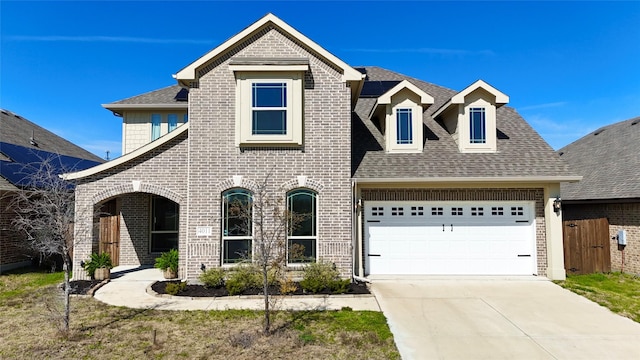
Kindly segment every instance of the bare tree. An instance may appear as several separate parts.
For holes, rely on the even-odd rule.
[[[64,277],[64,308],[62,312],[60,328],[67,334],[69,330],[70,306],[69,298],[70,290],[71,255],[74,245],[74,185],[61,178],[59,174],[68,170],[61,164],[59,156],[52,156],[35,163],[29,164],[23,168],[24,179],[20,190],[12,194],[12,199],[9,204],[9,208],[14,214],[12,224],[16,230],[26,236],[28,246],[42,256],[47,257],[58,255],[62,258]]]
[[[260,270],[262,281],[262,289],[264,296],[264,309],[263,332],[266,336],[271,334],[271,313],[276,303],[276,299],[273,295],[272,286],[273,280],[280,279],[286,276],[287,252],[287,233],[298,227],[309,215],[290,212],[287,208],[285,198],[280,192],[270,191],[269,181],[272,177],[271,171],[262,181],[255,186],[252,199],[248,204],[237,201],[230,204],[230,212],[232,216],[240,220],[237,225],[244,228],[243,233],[253,234],[253,252],[248,256]]]

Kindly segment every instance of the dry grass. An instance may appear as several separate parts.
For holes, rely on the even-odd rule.
[[[90,298],[72,298],[71,332],[68,337],[62,336],[49,318],[48,305],[58,300],[60,291],[52,285],[31,286],[28,291],[11,292],[17,288],[7,284],[21,281],[21,277],[13,278],[1,275],[0,283],[0,359],[217,359],[320,359],[349,359],[354,358],[377,359],[396,359],[400,358],[382,313],[345,311],[333,312],[278,312],[274,324],[276,332],[268,337],[260,335],[262,313],[254,311],[174,311],[140,310],[108,306]]]

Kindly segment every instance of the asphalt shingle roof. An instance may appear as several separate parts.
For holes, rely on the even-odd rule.
[[[521,177],[544,176],[570,176],[575,175],[553,150],[527,122],[512,108],[505,106],[497,109],[497,124],[498,136],[496,153],[461,153],[455,141],[443,125],[433,119],[431,115],[454,95],[455,91],[377,67],[367,67],[359,69],[368,76],[365,80],[408,80],[434,98],[434,103],[425,111],[423,119],[425,126],[425,145],[422,153],[385,153],[384,149],[384,137],[368,117],[376,99],[360,98],[356,105],[356,110],[352,120],[353,129],[352,140],[352,173],[355,178],[369,179],[382,178],[396,179],[405,178],[478,177]]]
[[[640,198],[640,117],[637,117],[609,125],[595,131],[564,147],[558,151],[564,161],[569,164],[570,168],[578,174],[583,176],[583,180],[577,183],[561,184],[561,192],[563,200],[587,200],[610,199]]]
[[[188,91],[177,85],[173,85],[164,88],[152,91],[125,99],[111,103],[108,105],[125,104],[183,104],[187,105]]]
[[[0,113],[0,190],[16,190],[15,185],[24,185],[28,179],[28,175],[33,169],[33,164],[54,156],[60,161],[51,162],[56,166],[73,168],[79,170],[105,162],[101,158],[59,136],[18,115],[3,109]]]

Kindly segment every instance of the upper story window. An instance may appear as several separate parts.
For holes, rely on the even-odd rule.
[[[396,144],[412,144],[413,140],[412,109],[396,109]]]
[[[177,128],[177,114],[168,114],[167,116],[168,128],[169,133]]]
[[[236,146],[299,146],[303,145],[304,113],[304,73],[309,70],[309,59],[236,58],[230,62],[229,67],[234,73],[236,80]]]
[[[486,133],[486,120],[485,109],[481,107],[473,107],[469,109],[470,123],[470,143],[477,144],[485,144],[487,140]]]
[[[287,135],[287,83],[283,82],[274,83],[268,82],[252,82],[252,124],[251,131],[252,135]]]
[[[151,133],[151,139],[152,141],[158,139],[161,135],[161,114],[152,114],[151,117],[152,130]]]
[[[252,195],[247,189],[232,189],[223,193],[222,198],[223,213],[222,236],[223,241],[222,248],[222,260],[223,264],[233,264],[244,260],[251,259],[252,247]]]

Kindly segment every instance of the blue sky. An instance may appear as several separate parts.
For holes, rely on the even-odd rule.
[[[527,2],[333,1],[325,2],[303,1],[235,1],[155,2],[99,1],[45,2],[1,0],[0,8],[0,106],[23,116],[104,158],[107,149],[113,158],[121,153],[121,120],[99,105],[175,84],[173,74],[270,11],[350,65],[376,65],[456,90],[460,90],[481,78],[511,97],[510,102],[553,148],[557,149],[604,125],[640,115],[640,2]]]

